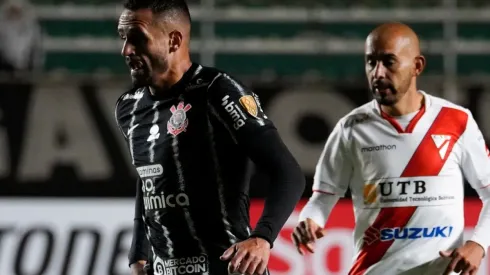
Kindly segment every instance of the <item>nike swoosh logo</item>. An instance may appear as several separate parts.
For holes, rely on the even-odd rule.
[[[138,124],[135,125],[128,130],[127,135],[129,136],[132,131],[138,126],[140,125]]]

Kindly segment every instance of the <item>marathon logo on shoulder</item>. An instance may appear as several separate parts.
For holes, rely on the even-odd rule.
[[[159,176],[163,174],[163,169],[162,165],[158,164],[153,165],[145,166],[144,166],[136,168],[140,177],[142,178]]]
[[[393,207],[416,206],[434,206],[455,204],[463,200],[463,191],[460,182],[450,177],[434,176],[436,177],[417,177],[395,178],[379,179],[365,182],[363,189],[363,200],[364,208],[378,208]],[[444,184],[444,188],[440,187]]]
[[[242,110],[238,107],[236,103],[231,100],[230,99],[229,95],[227,95],[222,98],[222,105],[231,117],[233,121],[233,126],[235,130],[237,130],[242,127],[245,123],[246,117]]]
[[[155,274],[162,275],[177,275],[184,274],[189,275],[196,274],[204,274],[209,272],[209,265],[208,260],[206,255],[202,255],[198,256],[188,257],[169,259],[162,259],[157,256],[153,264]]]
[[[453,230],[453,226],[438,226],[434,227],[418,227],[396,228],[385,228],[380,230],[380,241],[388,241],[397,239],[402,240],[411,239],[409,240],[418,239],[443,238],[447,238],[450,237]]]

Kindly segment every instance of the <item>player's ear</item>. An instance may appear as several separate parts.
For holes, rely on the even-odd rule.
[[[183,37],[182,33],[176,30],[175,30],[169,33],[169,51],[171,52],[175,52],[179,49],[183,42]]]
[[[420,55],[416,57],[414,61],[415,63],[414,72],[414,76],[419,76],[423,71],[425,69],[426,61],[425,57],[421,55]]]

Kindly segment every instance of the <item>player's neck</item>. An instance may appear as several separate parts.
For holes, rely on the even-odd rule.
[[[153,94],[163,91],[167,90],[181,80],[184,75],[189,69],[192,65],[190,58],[179,62],[178,64],[169,68],[150,88],[150,92]]]
[[[414,87],[414,90],[408,91],[395,105],[391,106],[387,106],[381,105],[380,107],[382,111],[391,116],[401,116],[409,114],[418,111],[423,106],[424,102],[424,98],[423,94],[419,92]]]

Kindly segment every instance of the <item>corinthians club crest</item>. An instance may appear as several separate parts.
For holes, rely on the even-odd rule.
[[[167,128],[168,132],[174,136],[176,136],[181,133],[185,131],[188,125],[188,120],[186,114],[186,112],[190,110],[191,109],[191,105],[189,104],[185,105],[184,102],[180,102],[177,106],[178,107],[173,106],[169,109],[172,113],[172,115],[169,120],[167,124]]]

